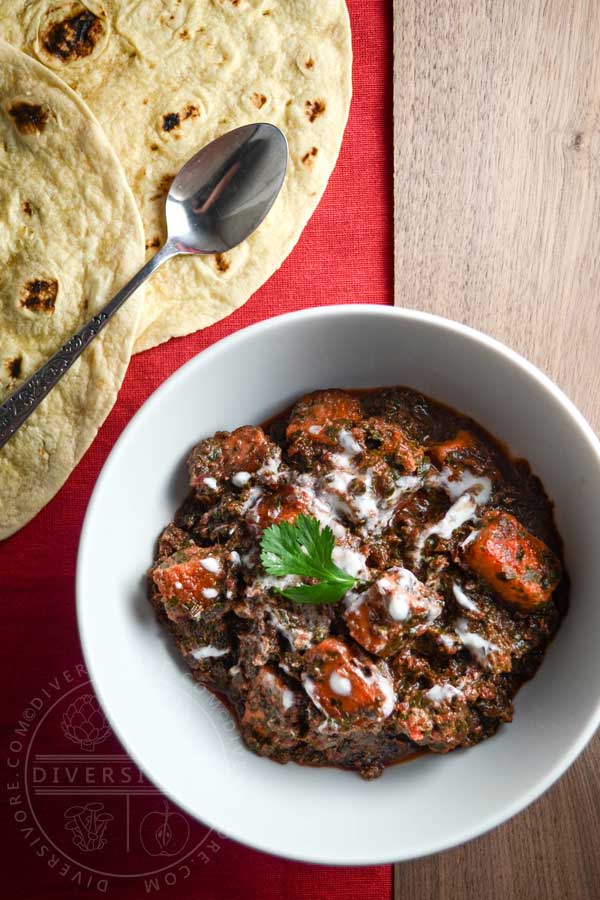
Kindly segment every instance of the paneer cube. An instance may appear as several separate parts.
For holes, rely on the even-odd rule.
[[[478,439],[472,432],[461,429],[451,438],[441,443],[435,444],[427,448],[427,452],[433,462],[441,468],[457,469],[461,470],[465,467],[476,472],[484,471],[489,472],[493,462],[489,448]]]
[[[215,607],[222,605],[225,597],[225,569],[223,560],[219,556],[220,550],[191,546],[176,553],[158,563],[150,572],[150,576],[156,588],[156,599],[163,607],[169,619],[176,623],[183,623],[198,614],[202,615]]]
[[[253,505],[247,510],[246,519],[249,524],[261,531],[274,524],[285,522],[292,523],[302,514],[308,511],[303,499],[295,492],[293,487],[288,485],[270,493],[261,494]]]
[[[396,566],[384,574],[365,592],[351,598],[344,615],[349,630],[353,638],[368,651],[385,658],[399,649],[409,629],[412,635],[426,628],[441,612],[441,599],[417,579],[411,571]]]
[[[316,391],[304,397],[294,405],[286,433],[289,444],[288,451],[290,455],[303,452],[307,446],[318,445],[331,448],[337,446],[340,428],[350,428],[360,420],[362,412],[359,400],[351,395],[340,390]]]
[[[235,486],[244,486],[252,475],[258,472],[262,467],[277,466],[280,458],[280,448],[269,440],[261,428],[252,426],[243,426],[231,432],[218,432],[212,437],[200,442],[193,450],[188,460],[190,484],[198,493],[209,495],[219,490],[225,481],[232,479]]]
[[[464,550],[464,559],[468,567],[478,574],[496,594],[508,603],[513,604],[524,611],[528,611],[548,602],[561,577],[561,565],[556,557],[542,541],[524,529],[515,517],[507,513],[492,513],[486,519],[483,526]]]
[[[343,720],[358,725],[381,722],[392,713],[396,702],[396,698],[391,677],[369,660],[354,656],[345,642],[333,637],[329,637],[305,653],[303,659],[305,671],[301,674],[303,687],[313,703],[325,716],[337,720]]]
[[[468,455],[478,446],[478,442],[473,434],[465,430],[459,430],[455,436],[441,443],[433,445],[428,448],[428,453],[434,462],[440,466],[444,466],[449,462],[461,462],[464,456]]]

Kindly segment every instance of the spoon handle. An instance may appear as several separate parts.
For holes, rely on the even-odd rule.
[[[99,312],[80,328],[78,332],[66,341],[54,355],[25,381],[19,388],[0,405],[0,449],[4,446],[9,439],[26,420],[82,353],[127,299],[165,260],[178,253],[177,248],[168,241],[113,297]]]

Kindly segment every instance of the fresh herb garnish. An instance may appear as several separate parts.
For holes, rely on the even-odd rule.
[[[314,517],[301,515],[292,523],[283,523],[271,526],[264,531],[261,540],[261,562],[267,573],[274,576],[296,575],[316,580],[317,583],[305,584],[276,589],[281,595],[298,603],[319,605],[337,603],[359,580],[336,566],[331,557],[336,542],[332,530],[327,526],[322,529]]]

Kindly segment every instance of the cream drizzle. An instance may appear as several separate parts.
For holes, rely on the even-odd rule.
[[[423,530],[417,540],[413,555],[415,564],[420,564],[425,544],[429,537],[437,535],[444,539],[449,539],[455,531],[464,524],[477,516],[478,508],[488,503],[491,497],[492,487],[490,479],[484,476],[479,477],[467,470],[462,473],[461,477],[455,480],[451,478],[452,472],[447,468],[438,473],[428,476],[427,482],[435,486],[442,486],[454,502],[440,521]]]
[[[349,679],[340,675],[336,671],[332,671],[329,678],[329,686],[333,692],[340,696],[350,696],[352,692],[352,685]]]
[[[500,651],[500,647],[484,638],[480,635],[474,632],[468,631],[468,624],[465,619],[457,619],[455,630],[459,640],[482,666],[490,668],[489,658],[492,653]]]
[[[194,649],[190,651],[190,655],[196,660],[202,660],[208,658],[218,658],[223,656],[230,652],[230,648],[228,647],[221,649],[208,644]]]
[[[283,708],[287,711],[294,705],[295,699],[293,692],[289,689],[285,688],[282,693],[282,704]]]
[[[450,701],[455,697],[464,696],[461,690],[449,684],[445,684],[441,685],[435,685],[426,692],[425,696],[435,705],[439,705],[444,702]]]
[[[338,442],[344,452],[350,456],[354,456],[360,453],[362,449],[360,445],[349,431],[341,429],[338,435]]]
[[[471,599],[457,583],[454,583],[452,587],[453,594],[456,600],[463,608],[476,613],[480,612],[479,608],[475,602]]]
[[[369,576],[369,570],[366,564],[366,558],[364,554],[347,546],[341,545],[336,545],[332,553],[332,558],[334,563],[345,572],[354,577],[366,580]]]

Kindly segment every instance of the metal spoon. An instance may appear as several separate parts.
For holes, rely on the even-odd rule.
[[[0,448],[8,441],[132,293],[166,260],[178,254],[213,254],[225,252],[245,240],[259,225],[270,210],[282,187],[288,160],[287,142],[282,132],[272,124],[255,124],[241,127],[227,133],[209,144],[192,157],[176,175],[166,199],[167,240],[163,246],[112,299],[11,395],[0,407]]]

